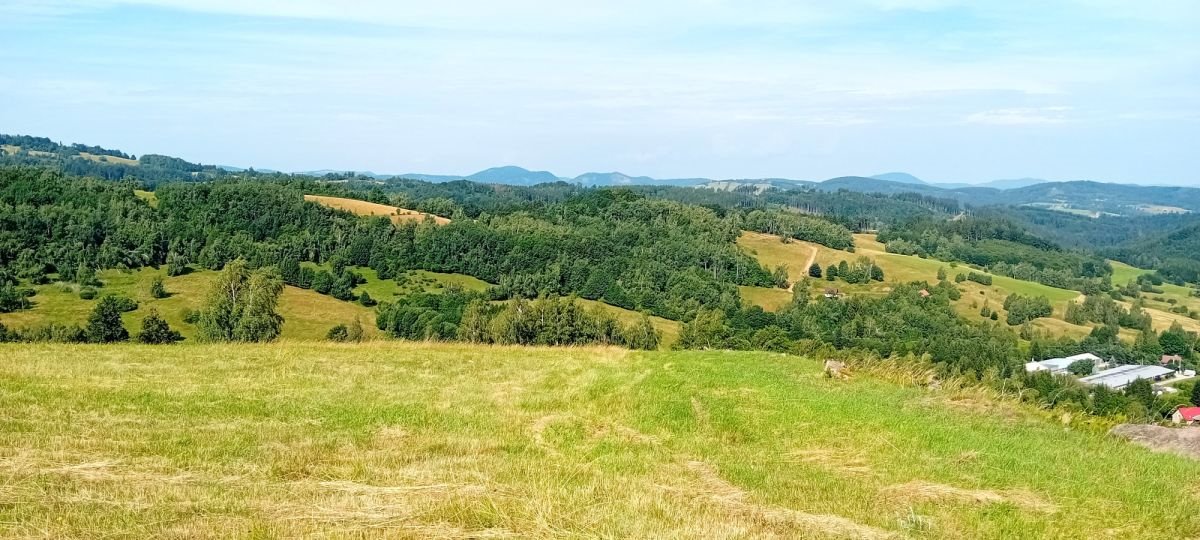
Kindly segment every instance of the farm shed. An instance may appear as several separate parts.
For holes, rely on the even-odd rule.
[[[1113,389],[1121,389],[1138,379],[1147,379],[1151,381],[1159,381],[1173,374],[1175,370],[1153,365],[1125,365],[1102,371],[1091,376],[1080,378],[1081,382],[1094,385],[1103,385]]]

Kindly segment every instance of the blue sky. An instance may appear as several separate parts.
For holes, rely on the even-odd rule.
[[[812,179],[903,170],[932,181],[974,181],[1026,177],[1199,185],[1200,171],[1200,3],[1193,0],[1025,0],[659,1],[470,1],[456,2],[256,0],[5,0],[0,9],[0,132],[39,135],[142,153],[165,153],[194,161],[287,170],[333,169],[464,174],[511,163],[570,177],[583,172],[618,170],[633,175],[734,178],[777,177]]]

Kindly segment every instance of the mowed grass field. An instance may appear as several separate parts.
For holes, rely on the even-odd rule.
[[[196,328],[184,321],[184,311],[202,309],[207,294],[218,273],[214,271],[196,271],[182,276],[166,277],[164,269],[144,268],[137,271],[124,272],[113,269],[96,273],[104,285],[98,289],[98,297],[113,294],[130,297],[138,302],[138,308],[134,311],[123,314],[123,322],[132,335],[140,331],[141,323],[152,307],[186,338],[195,338]],[[375,310],[355,303],[342,301],[307,290],[286,285],[280,297],[278,312],[284,319],[281,335],[285,339],[314,340],[324,339],[329,328],[340,323],[351,323],[357,316],[368,336],[376,336]],[[0,322],[11,328],[37,326],[51,323],[84,325],[97,300],[82,300],[78,294],[78,287],[70,284],[51,284],[36,287],[37,293],[32,299],[35,305],[32,309],[0,315]],[[148,291],[154,277],[163,277],[166,290],[172,295],[167,298],[155,300]]]
[[[815,360],[761,353],[705,352],[634,353],[608,348],[514,348],[376,342],[348,345],[285,342],[267,345],[182,345],[166,346],[0,345],[0,521],[0,535],[12,537],[89,538],[116,537],[258,538],[329,537],[382,538],[1192,538],[1200,534],[1199,462],[1157,453],[1095,433],[1071,431],[1033,411],[969,394],[898,386],[860,374],[846,382],[824,379]]]
[[[434,215],[387,205],[352,199],[326,196],[310,195],[304,195],[305,199],[328,207],[353,213],[357,215],[368,216],[388,216],[393,222],[398,223],[406,221],[422,221],[428,217],[433,219],[436,224],[445,224],[451,221],[446,218]]]
[[[947,262],[885,252],[884,245],[868,234],[855,234],[855,253],[801,241],[781,242],[778,236],[746,231],[739,238],[738,243],[745,251],[753,253],[768,269],[786,263],[792,281],[807,276],[807,261],[813,249],[817,250],[816,262],[824,268],[844,260],[852,264],[860,255],[872,258],[884,271],[885,281],[881,283],[850,285],[842,281],[813,280],[814,297],[825,287],[835,287],[851,295],[883,295],[890,291],[890,283],[920,281],[936,284],[938,268],[944,268],[950,281],[956,274],[973,271],[965,265],[951,266]],[[1046,296],[1055,308],[1053,318],[1038,319],[1033,326],[1056,335],[1066,335],[1077,338],[1087,336],[1092,327],[1070,324],[1063,320],[1067,302],[1080,299],[1080,292],[1047,286],[1042,284],[992,274],[993,283],[990,287],[969,281],[957,284],[964,295],[954,304],[957,311],[970,320],[983,321],[980,311],[985,304],[1003,319],[1008,315],[1003,309],[1003,303],[1008,294],[1017,293],[1028,296]],[[1178,320],[1187,330],[1200,331],[1200,322],[1182,315],[1167,312],[1168,304],[1149,300],[1155,294],[1148,294],[1147,308],[1153,319],[1155,328],[1161,332]],[[769,310],[786,304],[785,291],[755,288],[743,288],[743,297]],[[1124,283],[1145,271],[1114,262],[1114,283]],[[1175,287],[1183,291],[1165,291],[1181,302],[1194,302],[1200,310],[1200,298],[1185,299],[1187,288]]]

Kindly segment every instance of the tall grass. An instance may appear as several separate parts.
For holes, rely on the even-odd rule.
[[[1063,426],[1024,406],[913,384],[929,374],[878,359],[859,364],[850,380],[827,380],[818,361],[777,354],[691,351],[634,353],[608,348],[549,349],[379,342],[354,345],[285,342],[276,344],[147,346],[3,345],[0,382],[0,535],[14,537],[383,537],[842,538],[1187,538],[1200,534],[1194,486],[1200,464]]]

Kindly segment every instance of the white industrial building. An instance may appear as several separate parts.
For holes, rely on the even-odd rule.
[[[1174,370],[1154,365],[1124,365],[1096,373],[1078,380],[1081,382],[1092,385],[1103,385],[1116,390],[1122,389],[1129,384],[1138,379],[1146,379],[1152,381],[1159,381],[1169,377],[1173,374]]]
[[[1062,358],[1056,358],[1040,361],[1033,361],[1024,365],[1027,372],[1048,371],[1052,374],[1068,374],[1070,365],[1080,361],[1089,360],[1093,362],[1093,370],[1102,369],[1108,365],[1101,358],[1091,353],[1084,353]]]

